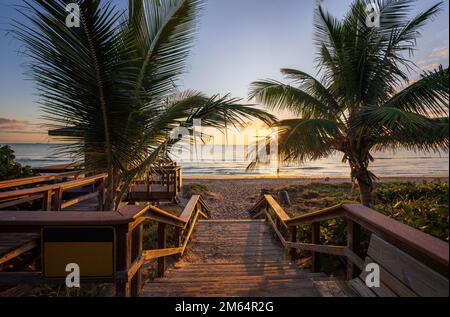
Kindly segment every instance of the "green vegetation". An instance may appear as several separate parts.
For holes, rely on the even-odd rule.
[[[183,185],[182,190],[182,194],[183,198],[188,199],[189,199],[194,195],[200,195],[206,198],[210,196],[210,193],[207,186],[206,185],[193,183],[194,184],[187,184]]]
[[[449,70],[440,68],[422,74],[419,80],[411,82],[410,74],[418,75],[418,69],[411,59],[421,30],[443,7],[441,2],[412,18],[408,15],[412,10],[414,0],[396,1],[378,1],[382,15],[389,18],[381,18],[379,27],[371,27],[366,22],[366,1],[355,0],[345,18],[339,20],[319,6],[316,12],[315,30],[318,53],[317,67],[320,78],[316,78],[302,71],[293,69],[281,69],[288,83],[271,80],[263,80],[252,83],[250,97],[274,111],[287,110],[295,117],[276,123],[280,129],[279,142],[279,152],[282,159],[301,162],[323,158],[339,152],[343,155],[342,160],[350,165],[352,181],[359,186],[362,204],[368,205],[372,204],[375,175],[368,168],[373,159],[371,150],[395,149],[403,147],[425,151],[449,150],[449,134],[448,102],[449,96]]]
[[[388,216],[398,220],[406,224],[444,240],[449,241],[449,182],[426,182],[419,184],[409,182],[407,183],[401,183],[381,184],[376,188],[377,201],[372,207]]]
[[[71,142],[64,151],[86,159],[85,166],[88,171],[105,170],[108,174],[106,209],[112,209],[117,206],[133,180],[149,171],[155,164],[169,160],[168,154],[173,145],[179,141],[178,136],[171,138],[170,132],[177,128],[191,129],[194,118],[201,120],[204,127],[224,128],[228,126],[241,126],[250,118],[260,119],[267,123],[273,123],[274,117],[255,107],[239,104],[237,99],[216,96],[208,97],[195,91],[180,92],[177,87],[180,77],[185,71],[185,65],[197,28],[198,16],[204,0],[130,0],[127,13],[115,6],[112,0],[77,0],[80,10],[80,27],[68,28],[65,22],[67,15],[65,0],[31,0],[25,2],[19,9],[29,20],[23,23],[14,19],[12,23],[12,34],[23,43],[30,62],[30,73],[37,86],[45,117],[52,128],[69,128],[72,134],[63,138]],[[33,24],[33,33],[29,29],[29,24]]]
[[[14,151],[8,145],[0,146],[0,180],[6,180],[18,178],[30,177],[35,175],[30,166],[23,166],[19,163],[15,162],[15,158]]]
[[[384,182],[377,184],[375,191],[375,200],[372,208],[388,216],[445,241],[449,241],[449,181],[444,181],[418,183],[408,182]],[[352,188],[351,183],[315,183],[311,184],[299,185],[276,189],[276,191],[286,190],[289,194],[292,206],[285,209],[291,216],[295,216],[315,211],[342,203],[348,202],[359,203],[359,195],[353,196],[351,192]],[[331,220],[322,224],[322,239],[325,244],[345,244],[346,239],[345,224],[342,220]],[[304,226],[299,229],[300,239],[307,241],[310,237],[310,226]]]

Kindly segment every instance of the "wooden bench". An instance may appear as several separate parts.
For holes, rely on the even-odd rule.
[[[350,286],[361,296],[368,297],[414,297],[418,296],[423,297],[449,297],[449,281],[448,279],[417,260],[398,248],[387,242],[376,235],[372,233],[367,255],[364,265],[364,269],[369,263],[375,263],[379,265],[380,269],[380,287],[375,287],[369,288],[366,284],[366,276],[371,273],[363,270],[359,277],[349,281]]]

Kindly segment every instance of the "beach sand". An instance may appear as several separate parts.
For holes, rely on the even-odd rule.
[[[293,185],[323,182],[334,183],[350,182],[350,178],[310,178],[306,177],[300,178],[253,177],[220,177],[216,176],[212,177],[195,177],[183,176],[183,184],[199,184],[206,185],[209,191],[212,195],[206,199],[211,209],[212,213],[211,217],[215,219],[249,219],[248,210],[258,201],[262,189],[273,189]],[[381,178],[380,181],[407,181],[418,182],[440,180],[448,180],[448,175],[441,175],[437,176],[397,177],[385,178]]]

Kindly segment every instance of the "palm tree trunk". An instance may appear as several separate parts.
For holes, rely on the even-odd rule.
[[[372,196],[372,185],[370,179],[368,182],[366,177],[359,177],[357,179],[360,192],[360,195],[361,203],[366,206],[370,206],[371,205],[373,201]]]
[[[349,160],[351,169],[351,174],[352,182],[357,181],[360,192],[360,199],[362,204],[366,206],[370,206],[372,204],[373,200],[372,192],[373,188],[373,184],[371,174],[367,169],[366,165],[356,163],[356,160]]]

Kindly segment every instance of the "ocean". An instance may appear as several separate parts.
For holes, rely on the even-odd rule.
[[[218,145],[210,147],[207,155],[202,156],[197,154],[190,155],[178,151],[173,155],[174,159],[183,166],[183,174],[193,176],[276,176],[278,165],[262,166],[257,169],[247,171],[246,149],[242,146],[235,147]],[[373,153],[375,160],[369,167],[377,176],[386,177],[431,176],[449,176],[449,153],[423,153],[404,150],[394,152],[390,151]],[[350,172],[348,165],[342,162],[342,155],[338,154],[327,158],[312,162],[308,162],[301,165],[297,164],[280,164],[279,169],[279,177],[348,177]],[[57,146],[50,144],[9,144],[15,152],[16,160],[22,164],[34,167],[45,166],[73,162],[70,157],[58,155]]]

